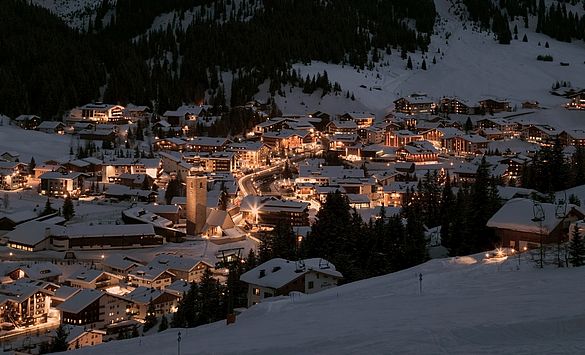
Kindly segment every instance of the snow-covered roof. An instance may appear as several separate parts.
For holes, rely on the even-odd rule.
[[[278,289],[307,273],[314,272],[325,274],[337,278],[343,278],[342,274],[336,270],[334,265],[323,259],[317,258],[308,259],[297,261],[291,261],[279,258],[274,258],[264,263],[241,275],[240,280],[249,284]]]
[[[99,299],[107,293],[93,289],[82,289],[81,291],[75,294],[65,301],[56,307],[58,309],[64,312],[75,314],[79,313],[81,311]]]
[[[118,276],[111,274],[101,270],[93,269],[81,269],[68,277],[67,280],[72,281],[80,281],[88,283],[92,283],[96,281],[100,277],[103,275],[107,275],[112,278],[119,278]]]
[[[107,237],[130,236],[144,235],[151,236],[156,234],[152,225],[150,224],[139,224],[117,225],[114,224],[110,225],[106,224],[89,226],[85,224],[69,225],[58,234],[53,232],[52,234],[55,235],[65,236],[69,238]]]
[[[65,229],[65,227],[45,223],[37,221],[28,221],[30,222],[23,223],[19,225],[13,230],[7,233],[5,236],[8,240],[12,242],[29,246],[34,246],[48,238],[53,234],[58,233],[62,233]]]
[[[558,205],[549,203],[539,203],[536,208],[533,200],[521,198],[516,198],[509,201],[496,212],[487,222],[487,226],[493,228],[506,229],[523,232],[532,233],[541,233],[540,225],[542,224],[542,233],[546,235],[550,234],[558,225],[562,220],[562,216],[558,216]],[[585,217],[585,212],[577,206],[569,204],[567,207],[567,212],[574,210]],[[541,223],[538,219],[542,219]]]
[[[162,254],[155,257],[151,262],[146,265],[148,267],[177,270],[187,272],[192,270],[201,263],[204,263],[209,266],[213,266],[207,262],[200,259],[193,258],[181,256],[171,255],[166,254]]]
[[[133,266],[138,266],[142,264],[137,260],[121,254],[116,253],[114,254],[110,254],[102,261],[102,265],[108,266],[108,267],[121,270],[126,270]]]

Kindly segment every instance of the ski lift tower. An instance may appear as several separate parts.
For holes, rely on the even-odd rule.
[[[539,224],[539,235],[540,243],[539,249],[540,257],[539,264],[540,268],[543,268],[544,259],[543,238],[543,222],[545,219],[545,214],[544,210],[542,206],[538,201],[534,201],[533,208],[533,217],[532,221]]]
[[[555,213],[556,218],[561,219],[561,229],[562,233],[558,235],[557,244],[557,261],[558,267],[563,267],[560,255],[561,253],[561,245],[564,233],[564,223],[567,216],[567,211],[568,207],[566,195],[566,191],[564,191],[564,199],[559,199],[556,206]]]

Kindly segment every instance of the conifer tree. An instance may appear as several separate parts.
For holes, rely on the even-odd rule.
[[[67,220],[70,220],[75,214],[74,206],[71,198],[68,194],[65,198],[62,209],[62,213],[63,217]]]
[[[49,197],[48,197],[43,211],[42,212],[40,216],[44,216],[49,215],[55,212],[55,211],[52,207],[52,205]]]
[[[56,330],[56,334],[51,347],[51,352],[60,352],[67,351],[68,347],[67,341],[68,333],[66,329],[66,325],[62,324],[60,324],[58,328]]]
[[[573,267],[577,267],[585,265],[585,242],[582,235],[579,231],[579,226],[580,225],[576,224],[573,231],[572,238],[569,245],[569,261]]]
[[[143,328],[144,332],[146,332],[155,326],[157,322],[156,311],[153,303],[151,298],[148,306],[147,311],[145,318],[145,322]]]
[[[413,66],[412,61],[410,56],[408,56],[407,65],[407,69],[408,69],[412,70],[413,68]]]
[[[159,324],[158,331],[159,332],[161,332],[167,329],[168,329],[169,326],[168,321],[166,315],[163,315]]]

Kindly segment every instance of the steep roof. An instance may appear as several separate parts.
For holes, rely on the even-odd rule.
[[[294,280],[309,272],[317,272],[341,279],[343,276],[340,272],[336,271],[335,266],[324,259],[316,258],[301,260],[296,262],[278,258],[274,258],[241,275],[240,280],[247,283],[275,289],[279,289]]]

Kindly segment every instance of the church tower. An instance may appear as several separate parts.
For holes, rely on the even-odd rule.
[[[187,217],[186,228],[187,235],[196,235],[200,233],[206,221],[207,215],[206,211],[207,205],[207,178],[204,176],[187,176],[186,181],[186,213]]]

